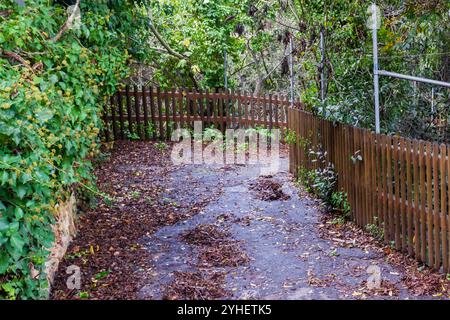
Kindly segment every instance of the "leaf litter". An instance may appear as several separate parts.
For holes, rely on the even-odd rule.
[[[196,269],[204,271],[186,272],[175,272],[174,279],[165,286],[165,291],[163,299],[192,299],[196,300],[215,299],[223,298],[231,294],[224,289],[226,272],[222,272],[214,271],[214,268],[235,268],[239,266],[247,264],[250,260],[246,253],[243,249],[240,242],[231,238],[230,233],[226,230],[220,230],[217,225],[209,224],[201,224],[187,231],[181,235],[181,239],[185,242],[195,247],[197,255]],[[210,271],[208,274],[206,270]]]
[[[256,192],[256,195],[258,199],[265,201],[287,200],[291,197],[284,193],[282,189],[282,185],[278,182],[272,179],[273,177],[270,175],[266,176],[263,176],[259,178],[254,182],[250,184],[250,189]]]
[[[401,276],[400,282],[410,292],[416,296],[429,296],[446,298],[450,298],[450,279],[444,274],[440,273],[417,261],[405,253],[394,250],[388,245],[382,242],[379,237],[372,236],[366,231],[349,221],[342,223],[335,223],[336,215],[332,213],[323,212],[320,223],[318,227],[319,235],[324,239],[331,240],[335,246],[350,248],[357,247],[367,252],[373,252],[396,268]],[[361,285],[355,292],[354,296],[364,298],[368,296],[397,296],[400,290],[389,280],[383,279],[380,288],[369,290],[364,281]]]
[[[151,142],[115,142],[115,146],[112,150],[110,158],[96,165],[95,172],[99,189],[111,198],[112,202],[105,199],[97,199],[98,203],[94,208],[87,205],[78,206],[86,211],[79,216],[77,237],[72,241],[56,275],[51,294],[51,299],[136,299],[144,278],[149,278],[154,272],[149,252],[142,240],[164,226],[171,225],[196,215],[208,202],[207,198],[192,204],[180,204],[167,201],[158,201],[174,191],[166,189],[167,180],[173,167],[167,150],[160,150]],[[76,265],[81,269],[82,286],[79,290],[67,288],[66,281],[68,276],[65,271],[69,265]]]

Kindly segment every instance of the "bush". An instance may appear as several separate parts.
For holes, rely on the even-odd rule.
[[[284,138],[286,144],[287,143],[289,145],[294,145],[297,141],[297,135],[295,131],[288,128],[286,131]]]
[[[106,103],[108,95],[113,93],[119,81],[127,75],[128,46],[123,37],[124,28],[129,26],[125,19],[114,17],[115,10],[102,1],[81,5],[82,23],[80,30],[68,30],[58,39],[53,39],[67,19],[66,9],[43,0],[27,1],[25,7],[19,7],[14,0],[5,0],[0,5],[0,12],[7,12],[0,16],[0,122],[0,299],[32,299],[45,297],[47,285],[44,263],[54,239],[51,227],[58,204],[66,199],[76,185],[92,190],[90,184],[92,178],[90,158],[94,157],[98,149],[102,106]],[[130,6],[127,1],[115,1],[132,10],[135,6]]]
[[[304,167],[299,168],[298,177],[299,182],[305,187],[307,191],[316,195],[323,201],[329,211],[339,211],[345,220],[349,219],[350,207],[346,193],[336,191],[337,176],[333,164],[326,161],[326,154],[320,145],[318,145],[315,151],[313,148],[309,149],[309,156],[312,162],[319,162],[320,164],[319,168],[315,170],[309,170]]]
[[[314,177],[311,187],[313,188],[315,194],[323,200],[328,205],[330,205],[332,195],[335,189],[336,184],[337,180],[337,176],[334,169],[334,165],[331,163],[327,163],[326,158],[326,152],[324,152],[321,145],[318,145],[316,149],[309,149],[309,156],[312,160],[312,162],[319,162],[319,168],[315,170]]]

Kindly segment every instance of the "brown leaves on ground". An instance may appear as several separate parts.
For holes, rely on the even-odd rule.
[[[332,285],[336,279],[336,275],[335,274],[331,274],[327,275],[323,278],[319,278],[315,276],[315,275],[312,271],[308,271],[308,283],[310,286],[319,287],[328,287]]]
[[[163,193],[171,192],[165,189],[166,181],[172,169],[170,158],[164,151],[159,151],[152,142],[117,142],[109,159],[99,164],[95,171],[98,181],[99,189],[113,199],[112,203],[102,199],[95,208],[89,208],[80,218],[78,225],[78,236],[72,242],[64,259],[61,263],[52,290],[52,299],[136,299],[141,280],[153,272],[150,256],[146,248],[141,244],[142,238],[150,235],[163,226],[170,225],[195,215],[206,202],[187,207],[161,200]],[[81,268],[82,286],[81,290],[69,290],[66,285],[67,275],[65,271],[69,265],[75,265]]]
[[[398,296],[400,292],[398,288],[397,288],[395,284],[388,280],[383,279],[379,288],[377,288],[369,289],[365,280],[361,284],[361,288],[353,293],[353,296],[357,296],[361,295],[362,297],[367,296],[387,296],[391,297],[394,296]]]
[[[363,250],[375,249],[379,248],[380,243],[373,237],[353,223],[347,221],[341,222],[335,214],[325,213],[321,218],[319,226],[319,234],[321,238],[331,240],[336,246],[350,248],[357,247]]]
[[[421,295],[432,295],[436,297],[441,297],[450,298],[450,282],[446,276],[428,267],[424,266],[419,262],[403,253],[394,250],[385,258],[391,263],[399,268],[405,275],[402,281],[407,288],[414,294],[418,296]]]
[[[282,189],[282,185],[278,182],[274,181],[271,176],[264,176],[257,179],[254,183],[250,184],[250,189],[256,192],[256,197],[261,200],[266,201],[286,200],[290,198],[290,196],[285,194]]]
[[[174,279],[167,287],[163,299],[168,300],[207,300],[224,298],[228,295],[227,291],[223,289],[226,274],[223,272],[215,272],[211,274],[207,274],[203,272],[198,271],[196,272],[174,272]]]
[[[245,264],[249,262],[249,257],[240,245],[238,241],[229,241],[223,242],[215,246],[206,246],[201,249],[198,258],[200,266],[205,267],[211,266],[216,267],[237,267]]]
[[[207,224],[201,224],[196,227],[188,231],[181,236],[183,240],[192,245],[197,246],[198,256],[198,266],[203,268],[208,267],[236,267],[248,263],[249,259],[247,255],[242,247],[240,242],[230,238],[230,233],[225,230],[220,230],[217,225]]]
[[[351,247],[358,247],[366,251],[370,250],[377,253],[382,258],[391,264],[400,272],[404,275],[401,280],[403,285],[416,296],[428,295],[438,297],[450,298],[450,282],[445,275],[426,266],[416,260],[412,257],[408,256],[406,252],[400,252],[393,249],[352,222],[336,223],[336,216],[329,213],[323,213],[319,227],[319,234],[324,239],[331,240],[337,246],[350,248]],[[371,295],[375,294],[380,295],[398,295],[398,289],[394,289],[395,286],[387,281],[383,281],[380,291],[374,291],[365,289],[357,292]]]
[[[224,241],[228,236],[229,238],[229,233],[226,231],[219,230],[217,226],[209,224],[201,224],[196,227],[188,231],[182,235],[182,239],[189,244],[194,245],[215,245],[219,243]]]
[[[165,293],[162,299],[175,300],[205,300],[223,298],[231,294],[224,289],[226,272],[218,272],[213,268],[220,267],[237,267],[246,263],[250,260],[247,255],[240,246],[240,242],[230,238],[230,233],[226,230],[221,230],[218,226],[211,224],[201,224],[181,235],[182,240],[191,245],[195,246],[197,257],[197,262],[195,266],[202,271],[188,272],[175,272],[173,280],[165,286]]]

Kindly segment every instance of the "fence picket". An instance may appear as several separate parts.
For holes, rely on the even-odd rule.
[[[201,121],[205,127],[212,126],[223,131],[228,128],[262,127],[268,129],[280,128],[283,134],[289,129],[296,134],[296,142],[289,146],[289,170],[295,177],[299,177],[299,168],[310,170],[322,168],[330,162],[334,164],[338,179],[336,189],[346,193],[351,207],[351,216],[359,226],[364,227],[369,224],[374,224],[383,229],[386,243],[394,241],[396,249],[407,251],[410,255],[436,269],[442,268],[446,272],[450,272],[449,181],[450,175],[449,146],[379,134],[363,129],[324,120],[302,110],[298,100],[293,108],[285,97],[269,94],[263,97],[256,97],[245,92],[224,92],[219,89],[214,92],[198,90],[175,89],[165,90],[133,86],[133,93],[127,85],[124,91],[120,91],[105,104],[103,117],[104,121],[103,135],[106,141],[125,139],[127,134],[139,136],[142,140],[161,138],[169,140],[172,130],[178,127],[192,128],[194,121]],[[326,153],[325,163],[314,161],[309,151],[318,151],[319,144]]]
[[[413,242],[414,237],[413,228],[414,223],[413,220],[413,197],[414,191],[413,193],[412,172],[412,166],[411,159],[412,153],[411,149],[412,149],[411,141],[405,139],[405,145],[406,151],[405,149],[406,165],[406,183],[404,183],[404,193],[406,209],[405,213],[407,222],[407,244],[408,254],[413,257],[414,249]]]
[[[138,91],[139,92],[138,86],[135,85],[134,88],[134,98],[135,112],[135,116],[136,128],[137,134],[140,138],[142,140],[144,139],[141,125],[140,112],[140,107]]]
[[[440,216],[441,234],[442,254],[442,260],[444,272],[449,273],[448,254],[448,242],[447,227],[448,229],[447,220],[447,195],[449,194],[449,190],[447,188],[447,183],[450,179],[450,173],[447,169],[446,163],[447,159],[447,148],[445,144],[441,144],[440,149],[440,173],[441,177],[440,192],[441,199]]]
[[[381,160],[382,168],[382,172],[380,177],[382,190],[380,195],[382,196],[382,204],[383,226],[384,230],[383,230],[385,237],[385,242],[390,242],[389,231],[388,196],[388,191],[387,168],[387,162],[388,164],[387,155],[388,157],[387,150],[387,138],[385,135],[381,135],[380,137],[381,146],[380,144],[382,161]]]
[[[399,162],[399,139],[396,135],[393,139],[393,156],[394,176],[394,180],[393,184],[394,190],[393,201],[393,208],[395,231],[394,230],[395,235],[394,239],[396,248],[398,251],[401,247],[401,227],[400,222],[401,224],[400,203],[400,187],[399,166],[398,168]]]
[[[150,87],[149,90],[150,96],[149,94],[150,103],[150,107],[151,119],[153,127],[152,134],[152,139],[155,140],[156,140],[157,135],[156,116],[155,103],[154,98],[155,98],[154,94],[153,87]]]
[[[432,152],[432,145],[429,141],[426,144],[426,168],[427,200],[427,208],[426,206],[427,214],[427,223],[426,221],[427,229],[426,231],[427,235],[427,240],[428,262],[428,266],[433,266],[434,262],[434,254],[433,249],[434,251],[433,240],[433,213],[432,215],[433,209],[433,195],[432,158],[431,156]]]
[[[450,243],[450,146],[447,145],[447,156],[446,160],[447,166],[447,191],[446,195],[448,200],[447,201],[447,212],[446,216],[447,236],[447,241],[449,241]],[[447,253],[448,257],[447,262],[447,273],[450,273],[450,246],[448,242],[446,242],[447,248]]]
[[[421,212],[419,208],[420,182],[421,183],[420,179],[419,166],[419,158],[418,153],[419,149],[418,141],[413,139],[412,143],[413,155],[412,153],[413,159],[413,174],[414,180],[413,178],[414,188],[414,208],[413,212],[414,218],[414,254],[416,259],[420,259],[421,245],[420,237],[421,219]]]
[[[163,139],[164,135],[163,120],[162,111],[162,100],[161,89],[158,85],[156,95],[157,93],[157,103],[158,121],[159,135],[158,137],[159,139]]]
[[[177,116],[177,110],[176,106],[177,102],[177,97],[175,88],[172,88],[171,93],[171,97],[172,115],[172,130],[176,130],[177,128],[177,121],[178,123]]]
[[[128,84],[126,87],[126,106],[127,112],[128,128],[129,134],[132,135],[133,133],[133,125],[132,118],[131,103],[131,99],[130,88]]]
[[[185,128],[185,114],[184,109],[185,111],[184,105],[183,88],[179,87],[181,88],[178,88],[178,92],[177,96],[178,100],[178,105],[179,123],[179,127],[181,128]]]
[[[119,113],[120,129],[120,136],[121,140],[124,140],[125,138],[125,125],[124,121],[123,102],[123,97],[120,91],[117,96],[118,108]]]
[[[103,109],[103,118],[104,126],[103,130],[106,142],[110,142],[109,123],[108,119],[109,115],[109,109],[113,107],[112,106],[108,107],[108,103],[105,103]],[[110,104],[110,100],[108,100],[109,102]]]
[[[164,91],[164,101],[165,119],[165,137],[168,142],[170,139],[170,107],[169,96],[169,92],[166,88]]]
[[[433,229],[432,227],[434,238],[434,267],[437,271],[440,267],[441,261],[440,238],[440,226],[439,213],[440,207],[439,186],[440,188],[439,179],[439,146],[437,143],[433,143],[433,152],[432,156],[433,162],[433,198],[434,202],[433,207]]]
[[[111,116],[112,128],[113,134],[113,138],[114,140],[118,140],[117,124],[115,103],[114,101],[115,96],[111,96],[110,99]]]
[[[420,141],[419,150],[419,156],[420,178],[420,193],[421,197],[420,204],[421,217],[420,221],[421,227],[420,225],[421,241],[421,262],[427,262],[426,251],[426,228],[427,224],[426,211],[426,189],[425,178],[426,172],[425,149],[425,145],[423,141]]]
[[[405,150],[405,140],[400,137],[399,140],[399,190],[400,197],[398,201],[400,201],[400,222],[401,236],[400,234],[401,242],[401,246],[402,250],[407,250],[407,243],[408,239],[407,238],[406,201],[406,169],[406,156],[407,150]]]
[[[150,125],[148,117],[148,112],[147,95],[148,91],[146,87],[144,86],[142,86],[142,100],[144,116],[144,132],[145,140],[149,140],[150,138],[150,130],[149,125]]]

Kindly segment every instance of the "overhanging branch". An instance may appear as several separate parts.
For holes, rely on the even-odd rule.
[[[176,57],[179,59],[183,59],[187,60],[187,57],[173,50],[162,37],[153,25],[151,21],[150,20],[148,24],[149,26],[151,31],[163,47],[166,49],[167,53]]]
[[[50,40],[53,42],[57,42],[68,28],[72,25],[76,15],[77,11],[79,10],[80,0],[77,0],[74,6],[73,10],[71,14],[67,20],[57,34],[53,39]]]

